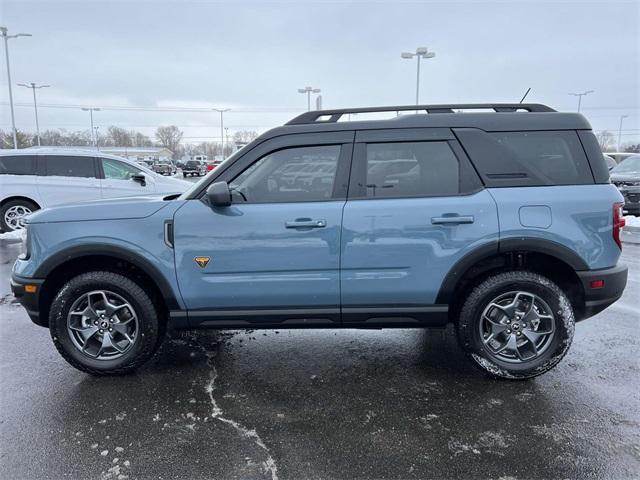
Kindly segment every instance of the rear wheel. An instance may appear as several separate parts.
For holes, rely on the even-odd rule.
[[[515,271],[494,275],[475,287],[463,305],[458,324],[458,337],[461,344],[475,365],[493,376],[508,379],[526,379],[542,374],[557,365],[567,352],[572,341],[575,323],[573,310],[567,297],[557,285],[541,275],[525,271]]]
[[[23,225],[22,223],[25,217],[38,209],[38,206],[34,203],[25,199],[17,199],[15,200],[11,200],[0,207],[0,230],[6,232],[22,229]]]
[[[82,274],[72,279],[63,286],[54,299],[51,307],[49,321],[51,335],[56,347],[65,360],[78,369],[94,375],[113,375],[129,373],[137,368],[149,359],[160,345],[163,331],[154,305],[148,295],[137,283],[123,275],[111,272],[98,271]]]

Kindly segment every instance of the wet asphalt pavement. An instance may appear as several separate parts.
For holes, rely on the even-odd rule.
[[[578,325],[571,351],[556,369],[532,381],[514,383],[489,379],[466,362],[451,331],[393,330],[318,330],[175,333],[149,364],[130,377],[94,378],[69,367],[54,349],[47,330],[33,325],[9,292],[8,277],[18,247],[0,239],[0,479],[164,479],[469,478],[516,479],[535,478],[619,479],[640,477],[640,246],[626,245],[623,260],[630,265],[630,279],[624,297],[606,311]]]

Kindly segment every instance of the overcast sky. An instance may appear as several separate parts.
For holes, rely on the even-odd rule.
[[[49,105],[93,105],[105,108],[94,116],[102,130],[111,124],[152,133],[159,124],[177,124],[190,142],[219,137],[218,113],[162,111],[157,109],[229,107],[224,123],[232,132],[243,129],[266,130],[306,109],[306,98],[296,90],[307,85],[322,89],[324,108],[414,103],[416,62],[400,59],[400,53],[423,45],[437,54],[422,64],[421,103],[518,101],[529,86],[532,90],[527,101],[546,103],[559,110],[576,110],[577,98],[566,93],[595,90],[583,99],[583,111],[596,130],[607,129],[617,134],[620,116],[624,114],[623,141],[640,140],[640,2],[544,2],[540,1],[480,2],[326,2],[64,1],[0,0],[0,23],[12,33],[29,32],[34,37],[9,40],[17,129],[35,130],[31,91],[14,85],[20,82],[49,83],[51,88],[39,90],[41,128],[88,129],[88,114],[76,108],[53,108]],[[6,70],[1,61],[0,128],[10,130]],[[148,110],[113,110],[124,106]]]

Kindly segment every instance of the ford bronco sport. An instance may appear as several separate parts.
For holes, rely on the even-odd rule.
[[[561,113],[537,104],[403,106],[307,112],[257,138],[181,196],[118,199],[46,209],[27,217],[25,251],[13,266],[12,290],[36,324],[49,328],[56,348],[72,366],[96,375],[128,373],[149,359],[162,342],[166,329],[225,328],[369,328],[443,327],[453,322],[461,345],[475,365],[497,378],[524,379],[544,373],[559,363],[571,344],[575,322],[591,317],[619,299],[626,284],[627,268],[620,264],[623,197],[610,182],[607,167],[587,120],[579,114]],[[344,121],[349,113],[392,112],[393,119]]]

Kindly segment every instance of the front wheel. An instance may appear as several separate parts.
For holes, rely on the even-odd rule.
[[[531,378],[546,372],[558,364],[567,352],[573,339],[575,320],[571,303],[560,288],[544,276],[529,271],[512,271],[498,274],[490,277],[475,287],[463,305],[458,323],[458,338],[461,345],[475,365],[492,376],[508,379],[524,379]]]
[[[97,271],[82,274],[72,279],[63,286],[52,302],[49,319],[50,331],[55,346],[66,361],[79,370],[95,375],[113,375],[129,373],[140,366],[152,356],[161,343],[163,330],[153,303],[146,292],[136,283],[128,277],[114,272]]]

